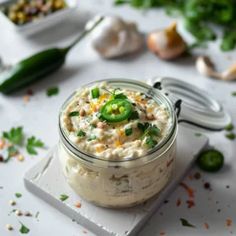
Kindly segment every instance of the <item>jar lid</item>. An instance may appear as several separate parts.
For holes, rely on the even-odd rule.
[[[224,110],[221,104],[209,95],[206,91],[202,90],[195,86],[177,79],[164,77],[154,77],[156,78],[149,79],[147,83],[155,88],[160,90],[168,97],[174,105],[178,100],[182,100],[181,106],[181,110],[179,118],[179,122],[183,122],[199,126],[199,127],[204,128],[211,130],[221,130],[225,128],[231,121],[230,115]]]

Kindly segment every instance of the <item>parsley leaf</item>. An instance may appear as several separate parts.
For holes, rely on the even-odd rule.
[[[3,137],[7,139],[12,143],[18,145],[20,145],[22,142],[24,137],[23,132],[23,128],[21,127],[17,127],[15,128],[10,128],[12,129],[8,132],[3,132]]]
[[[134,120],[139,119],[139,113],[137,111],[133,111],[130,116],[128,120]]]
[[[57,87],[50,87],[52,88],[48,88],[46,92],[47,96],[49,97],[57,95],[59,92],[59,88]]]
[[[23,223],[20,222],[21,226],[21,228],[19,230],[20,233],[25,234],[29,233],[30,231],[30,229],[26,227]]]
[[[27,139],[27,143],[26,148],[28,153],[32,155],[37,155],[37,152],[35,148],[40,148],[44,147],[44,143],[41,140],[37,139],[33,136]]]
[[[22,196],[22,194],[20,193],[15,193],[15,195],[17,198],[21,198]]]
[[[113,95],[114,99],[127,99],[127,96],[122,93],[117,94]]]
[[[132,133],[132,128],[128,128],[124,130],[126,131],[125,132],[126,136],[130,136]]]
[[[69,197],[69,196],[65,194],[61,194],[60,196],[60,200],[63,201],[67,200]]]
[[[234,128],[233,124],[231,123],[227,125],[224,129],[227,131],[232,131]]]
[[[147,136],[146,141],[145,142],[148,147],[151,148],[155,147],[157,145],[157,141],[155,139],[154,140],[152,136]]]
[[[231,93],[232,96],[236,96],[236,91],[234,92]]]
[[[78,137],[84,137],[86,134],[84,131],[80,130],[79,130],[77,134]]]
[[[234,140],[236,137],[236,135],[233,133],[229,133],[224,136],[230,140]]]
[[[182,226],[191,227],[195,228],[195,226],[189,223],[186,219],[182,218],[180,218],[180,220],[182,224]]]

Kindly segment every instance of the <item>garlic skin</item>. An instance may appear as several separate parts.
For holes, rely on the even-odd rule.
[[[182,37],[181,36],[177,31],[177,24],[178,23],[174,22],[167,28],[163,30],[154,31],[148,34],[147,39],[147,45],[150,51],[154,53],[161,58],[167,60],[175,59],[176,58],[183,54],[186,50],[186,44]]]
[[[236,64],[234,64],[227,69],[221,73],[217,72],[214,68],[214,66],[209,57],[203,56],[201,56],[197,58],[196,63],[196,67],[199,73],[205,76],[227,81],[236,80]]]
[[[127,22],[118,17],[114,16],[106,16],[99,26],[93,31],[91,36],[92,38],[92,46],[102,57],[107,58],[113,58],[121,56],[132,53],[139,50],[143,45],[143,37],[137,28],[136,24],[132,22]],[[92,19],[92,22],[88,22],[87,27],[94,21]]]
[[[220,73],[216,72],[214,68],[214,66],[209,57],[203,56],[201,56],[197,58],[196,63],[196,67],[199,73],[202,75],[215,78],[220,79],[221,76]]]

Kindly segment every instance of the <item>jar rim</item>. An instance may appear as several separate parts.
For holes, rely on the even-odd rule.
[[[163,148],[176,133],[177,123],[177,118],[173,106],[171,102],[167,96],[151,86],[143,82],[131,79],[117,78],[110,78],[108,79],[98,80],[86,84],[80,87],[79,90],[93,85],[99,83],[105,82],[109,84],[117,84],[136,86],[142,88],[147,89],[148,92],[144,93],[146,94],[154,96],[156,100],[161,101],[168,107],[169,112],[172,121],[168,133],[162,141],[143,155],[133,158],[127,158],[120,160],[113,160],[105,159],[84,151],[80,149],[69,139],[61,125],[61,117],[64,110],[69,103],[73,98],[77,92],[77,90],[72,93],[66,100],[63,104],[60,110],[59,115],[59,133],[63,143],[76,157],[81,158],[85,160],[90,162],[97,161],[101,161],[106,163],[110,163],[117,164],[126,162],[135,161],[151,155],[157,152]]]

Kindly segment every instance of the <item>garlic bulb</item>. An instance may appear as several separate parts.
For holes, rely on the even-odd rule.
[[[201,56],[197,58],[196,63],[196,67],[200,74],[210,77],[222,80],[228,80],[228,81],[236,79],[236,64],[234,64],[231,66],[226,70],[221,73],[217,72],[214,68],[214,66],[209,57]]]
[[[167,28],[163,30],[155,31],[152,32],[148,34],[147,41],[147,45],[150,51],[158,55],[160,58],[165,59],[173,59],[179,56],[185,52],[186,50],[186,44],[185,42],[179,33],[178,33],[176,28],[177,26],[176,22],[174,22]]]
[[[91,36],[92,38],[92,46],[102,57],[107,58],[113,58],[117,57],[134,52],[140,49],[143,45],[143,38],[141,34],[138,30],[135,23],[131,22],[127,22],[118,17],[112,16],[107,16],[99,26],[93,31]],[[87,26],[88,26],[93,22],[89,22]]]

